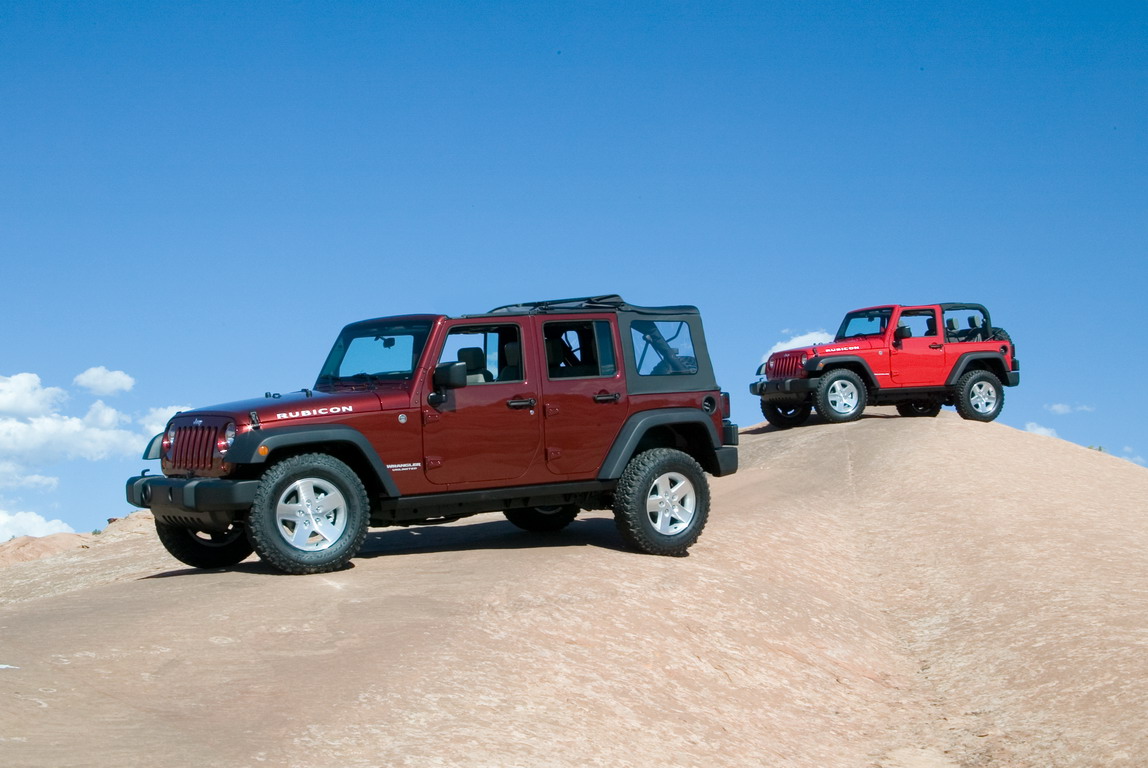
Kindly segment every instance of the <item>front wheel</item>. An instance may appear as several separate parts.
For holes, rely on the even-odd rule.
[[[614,511],[616,524],[623,538],[634,548],[643,553],[670,556],[685,556],[689,547],[698,539],[707,521],[710,501],[708,482],[701,467],[691,456],[675,449],[655,448],[636,455],[626,467],[615,490]]]
[[[305,454],[283,460],[266,471],[261,479],[249,517],[250,538],[260,557],[277,569],[287,573],[298,574],[329,572],[342,567],[357,553],[365,538],[369,523],[369,505],[366,491],[359,477],[343,462],[324,454]]]
[[[812,404],[808,402],[772,402],[762,399],[761,404],[761,410],[768,423],[777,429],[787,429],[805,424],[811,414]]]
[[[816,406],[819,413],[828,421],[838,423],[853,421],[861,417],[867,402],[867,390],[865,384],[855,372],[847,369],[835,369],[823,375],[821,383],[816,394]]]
[[[960,416],[966,419],[987,422],[994,420],[999,414],[1003,406],[1004,392],[999,379],[991,371],[975,370],[964,374],[958,381],[956,388],[956,408]]]
[[[247,537],[244,527],[238,523],[233,523],[223,532],[205,532],[165,523],[156,520],[155,525],[158,538],[167,551],[179,561],[194,567],[206,569],[230,567],[239,563],[252,554],[253,548]]]
[[[559,531],[569,525],[577,516],[579,509],[576,505],[558,505],[552,506],[504,510],[504,514],[508,521],[519,528],[528,531],[538,533],[547,533]]]

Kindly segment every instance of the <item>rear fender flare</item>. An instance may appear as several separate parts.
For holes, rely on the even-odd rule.
[[[705,454],[698,461],[707,468],[715,464],[716,450],[722,446],[722,439],[713,422],[706,414],[691,408],[671,408],[642,412],[631,416],[622,427],[598,474],[599,480],[614,480],[619,478],[645,436],[653,429],[663,426],[679,427],[688,425],[693,428],[702,427],[709,438],[710,444],[704,447]]]
[[[997,352],[969,352],[960,356],[950,372],[946,380],[946,386],[953,387],[965,373],[974,368],[985,368],[995,374],[1003,383],[1007,381],[1007,374],[1008,368],[1003,355]]]

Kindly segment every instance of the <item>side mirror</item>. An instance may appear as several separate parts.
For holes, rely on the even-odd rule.
[[[434,389],[428,396],[428,403],[432,406],[436,407],[444,403],[446,399],[445,390],[461,388],[467,386],[467,368],[465,363],[460,361],[442,363],[436,366],[432,378]]]
[[[912,337],[912,332],[910,328],[906,326],[899,326],[895,329],[894,336],[894,341],[900,341]]]

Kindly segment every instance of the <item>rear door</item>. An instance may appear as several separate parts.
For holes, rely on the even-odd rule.
[[[595,476],[628,414],[628,401],[615,323],[612,315],[588,315],[570,319],[533,318],[542,344],[544,370],[543,379],[544,446],[547,468],[556,475]]]
[[[939,331],[939,307],[903,307],[895,321],[895,328],[907,328],[910,335],[898,341],[895,337],[890,346],[890,373],[894,385],[899,387],[938,386],[944,384],[945,368],[944,337]]]

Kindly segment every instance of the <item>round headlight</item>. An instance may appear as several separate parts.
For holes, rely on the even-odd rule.
[[[217,449],[220,455],[225,455],[233,443],[236,435],[236,427],[233,422],[229,422],[224,429],[217,441]]]
[[[174,447],[176,436],[176,428],[170,424],[161,442],[162,449],[165,454],[169,454]]]

